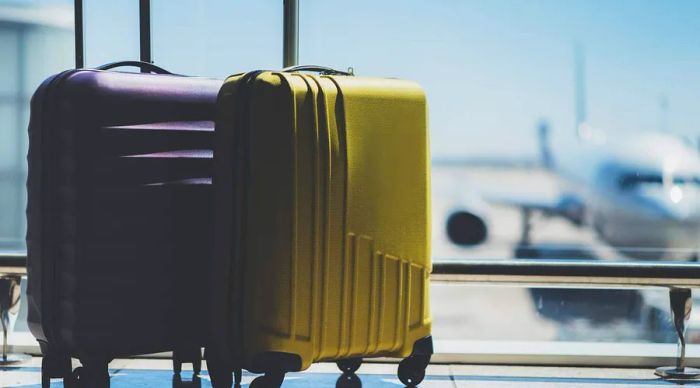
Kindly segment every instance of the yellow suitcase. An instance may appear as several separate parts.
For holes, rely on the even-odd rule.
[[[394,79],[365,78],[313,66],[319,75],[299,72],[308,66],[280,72],[260,71],[228,77],[218,96],[214,181],[217,213],[215,244],[216,267],[212,269],[212,340],[207,350],[208,366],[215,387],[230,387],[232,369],[240,380],[240,368],[265,375],[255,380],[252,386],[280,386],[286,372],[304,370],[316,361],[336,361],[343,372],[352,373],[360,366],[362,357],[404,357],[399,366],[399,378],[408,386],[420,384],[432,353],[431,322],[429,303],[430,244],[429,151],[425,94],[416,83]]]

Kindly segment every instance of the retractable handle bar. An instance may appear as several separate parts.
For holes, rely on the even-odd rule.
[[[140,45],[140,62],[153,63],[152,52],[152,38],[151,15],[151,0],[139,0],[139,11]]]
[[[151,4],[150,0],[139,0],[140,50],[140,61],[146,63],[153,63],[152,56],[151,31]],[[75,46],[75,67],[79,69],[85,67],[85,49],[84,16],[84,0],[74,0]],[[151,71],[145,66],[139,66],[144,73]]]
[[[352,68],[348,69],[348,71],[342,71],[334,69],[329,67],[316,65],[299,65],[295,66],[285,67],[281,72],[299,72],[303,71],[310,72],[314,72],[318,73],[322,75],[340,75],[351,76],[355,74]]]
[[[84,14],[83,0],[74,0],[74,22],[75,44],[75,66],[77,69],[84,68],[84,21],[83,12]]]
[[[283,0],[283,67],[289,67],[298,65],[299,43],[299,7],[298,0]]]
[[[139,61],[122,61],[110,63],[96,67],[95,69],[100,70],[108,70],[119,67],[136,67],[140,68],[142,72],[149,73],[162,74],[166,74],[171,75],[172,73],[162,68],[151,63]]]
[[[287,67],[298,65],[299,43],[299,0],[283,0],[283,66]],[[139,20],[140,42],[140,62],[153,63],[152,52],[151,4],[151,0],[139,0]],[[84,1],[85,0],[74,0],[75,53],[75,67],[79,69],[85,67]]]

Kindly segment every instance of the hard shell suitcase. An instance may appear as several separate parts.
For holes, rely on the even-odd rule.
[[[227,306],[212,311],[212,339],[207,349],[209,371],[215,386],[230,386],[231,370],[246,369],[266,375],[255,380],[254,386],[280,386],[286,372],[304,370],[317,361],[336,361],[343,372],[352,373],[360,366],[362,357],[402,357],[398,375],[407,386],[420,383],[432,353],[428,284],[431,267],[429,237],[429,155],[425,96],[421,88],[412,82],[390,79],[362,78],[323,69],[321,76],[295,72],[255,72],[228,77],[219,95],[215,150],[215,200],[217,208],[212,289],[213,306]]]
[[[206,326],[199,313],[206,299],[205,272],[211,253],[213,219],[211,178],[213,173],[212,152],[216,97],[222,81],[165,74],[131,73],[91,69],[68,70],[49,78],[38,88],[32,99],[29,129],[27,233],[29,321],[31,331],[40,343],[43,355],[43,385],[48,386],[50,377],[70,377],[70,357],[79,358],[84,367],[75,374],[89,386],[108,386],[107,363],[114,357],[176,350],[176,372],[180,361],[192,361],[198,371]],[[150,71],[163,72],[151,64],[129,62],[111,65],[136,65]]]

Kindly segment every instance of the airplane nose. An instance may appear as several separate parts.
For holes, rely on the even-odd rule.
[[[678,186],[674,186],[669,189],[653,193],[645,193],[645,201],[654,212],[663,218],[671,221],[695,224],[700,224],[700,192],[696,189],[689,189]]]
[[[696,189],[683,188],[679,186],[673,186],[665,194],[665,199],[663,205],[664,212],[668,218],[675,221],[684,222],[695,224],[700,224],[700,192]]]
[[[670,220],[687,223],[694,224],[700,224],[700,209],[696,206],[691,207],[689,206],[671,206],[666,209],[666,215]]]

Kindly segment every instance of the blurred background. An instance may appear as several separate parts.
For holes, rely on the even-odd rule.
[[[485,259],[527,259],[658,260],[697,261],[700,234],[700,3],[693,0],[399,0],[375,1],[300,0],[300,63],[354,69],[356,75],[405,78],[419,82],[428,94],[432,159],[434,260]],[[511,341],[674,342],[665,290],[621,290],[535,289],[435,284],[432,290],[436,338],[447,341]],[[0,0],[0,251],[24,252],[27,127],[31,94],[45,77],[74,66],[73,6],[70,0]],[[175,73],[221,78],[250,69],[277,69],[282,63],[282,0],[213,0],[205,2],[178,0],[152,0],[153,55],[155,63]],[[138,1],[85,0],[86,66],[138,58]],[[700,342],[700,315],[694,314],[690,326],[690,341]]]

